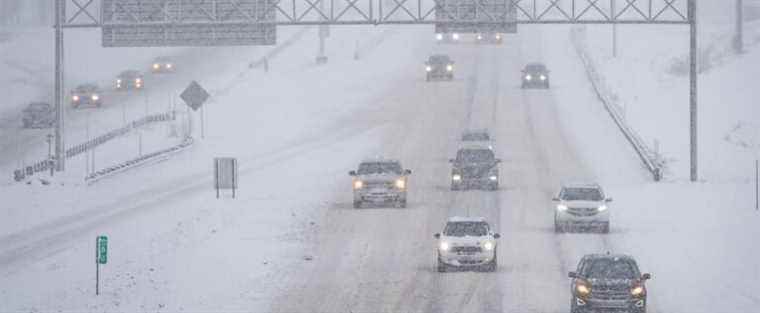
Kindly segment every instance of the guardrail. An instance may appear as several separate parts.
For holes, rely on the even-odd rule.
[[[187,137],[183,142],[178,145],[165,149],[150,153],[134,159],[108,167],[90,174],[85,177],[85,181],[91,184],[103,178],[134,168],[145,165],[151,162],[156,162],[167,158],[171,155],[179,152],[191,146],[194,141],[191,137]]]
[[[120,128],[116,129],[80,144],[78,144],[66,150],[65,154],[66,158],[70,158],[88,151],[109,141],[126,134],[137,128],[153,123],[158,122],[171,121],[176,120],[176,111],[168,112],[150,115],[131,122]],[[54,160],[48,159],[36,162],[32,165],[26,166],[22,168],[14,170],[14,181],[21,181],[28,176],[32,176],[36,173],[47,171],[51,169],[54,165]]]
[[[652,174],[654,181],[661,181],[664,169],[664,161],[645,144],[631,127],[626,122],[619,110],[619,106],[615,104],[615,100],[607,93],[602,88],[603,81],[585,47],[585,29],[578,27],[574,27],[571,31],[571,40],[576,51],[584,66],[588,78],[599,101],[602,102],[606,110],[626,139],[633,147],[646,169]]]

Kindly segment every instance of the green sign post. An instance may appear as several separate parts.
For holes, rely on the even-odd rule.
[[[96,295],[99,295],[99,265],[107,263],[108,241],[107,236],[97,236],[96,241]]]

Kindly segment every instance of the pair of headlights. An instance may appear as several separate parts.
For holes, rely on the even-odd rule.
[[[90,98],[94,101],[98,101],[99,100],[99,96],[96,94],[92,94]],[[75,101],[80,101],[81,97],[77,95],[73,95],[75,96],[72,96],[72,100]]]
[[[488,251],[492,251],[495,247],[495,243],[492,241],[485,241],[481,246],[484,250]],[[451,247],[449,243],[445,241],[441,241],[439,244],[439,249],[442,251],[448,251]]]
[[[575,289],[577,295],[584,298],[591,294],[592,289],[590,284],[583,280],[579,280],[576,284]],[[631,296],[638,297],[645,295],[645,288],[641,285],[634,285],[630,290]]]
[[[399,189],[405,189],[406,185],[406,181],[403,179],[398,179],[394,182],[394,186]],[[364,186],[364,182],[360,180],[355,180],[353,183],[353,189],[358,190],[358,189],[362,189]]]
[[[450,65],[450,64],[446,66],[446,70],[450,72],[453,71],[453,65]],[[425,67],[425,69],[427,72],[431,72],[433,68],[431,68],[433,67],[428,65],[428,66]]]
[[[529,81],[533,79],[533,76],[529,74],[525,76],[525,79]],[[544,75],[540,75],[539,78],[542,81],[544,81],[548,78]]]

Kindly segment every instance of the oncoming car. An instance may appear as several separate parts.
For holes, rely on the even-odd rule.
[[[352,183],[353,195],[353,208],[360,208],[364,202],[375,203],[393,203],[398,207],[405,208],[407,204],[407,189],[408,177],[411,173],[411,170],[403,169],[399,161],[379,158],[372,160],[368,160],[361,162],[357,171],[350,171],[349,175],[353,177]]]
[[[426,81],[437,80],[453,80],[454,63],[449,57],[448,55],[437,54],[429,57],[428,61],[425,63],[426,77]]]
[[[572,298],[571,303],[571,313],[587,313],[603,311],[645,313],[647,304],[647,290],[645,282],[651,278],[651,274],[647,273],[641,274],[636,261],[630,256],[618,254],[590,254],[584,256],[580,261],[575,272],[569,272],[568,276],[572,278],[571,287]]]
[[[522,72],[522,83],[521,88],[525,89],[528,88],[538,88],[549,89],[550,87],[549,71],[545,65],[540,63],[531,63],[526,65]]]
[[[554,208],[555,216],[555,232],[561,232],[594,229],[604,233],[608,233],[610,228],[610,215],[608,206],[612,199],[606,198],[603,190],[598,184],[590,183],[577,183],[564,185],[557,196],[552,200],[556,203]]]
[[[455,190],[475,188],[494,190],[498,189],[499,183],[499,170],[498,165],[501,161],[495,157],[493,150],[489,147],[477,145],[472,145],[458,149],[455,159],[449,160],[452,165],[451,176],[451,190]]]
[[[84,84],[78,86],[71,91],[70,98],[71,103],[73,107],[78,107],[82,105],[90,105],[98,107],[102,106],[102,94],[100,89],[97,85],[91,84]]]
[[[166,57],[157,57],[151,65],[151,71],[156,74],[169,73],[173,73],[176,69],[176,65],[170,58]]]
[[[501,44],[503,36],[499,33],[478,33],[475,37],[477,41],[477,43],[488,44]]]
[[[139,71],[135,70],[129,70],[121,72],[117,77],[116,82],[116,89],[120,90],[137,89],[142,89],[144,86],[144,78],[143,74]]]
[[[447,221],[442,233],[433,234],[437,241],[437,272],[446,272],[452,268],[474,269],[486,271],[496,271],[498,265],[497,258],[497,240],[501,236],[497,233],[493,232],[484,218],[478,217],[451,217]]]
[[[436,42],[441,43],[455,43],[460,41],[461,34],[455,32],[453,33],[436,33],[435,36]]]

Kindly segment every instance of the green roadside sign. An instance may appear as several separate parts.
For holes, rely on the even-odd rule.
[[[107,236],[98,236],[97,238],[96,259],[96,263],[101,264],[106,264],[107,262],[107,253],[108,247],[107,249],[108,240]]]

